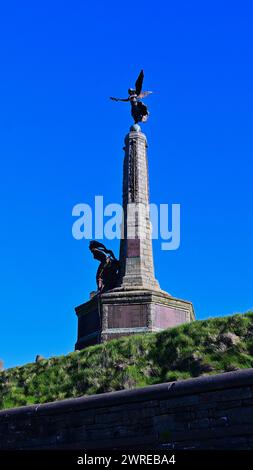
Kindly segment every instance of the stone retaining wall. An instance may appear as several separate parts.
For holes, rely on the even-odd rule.
[[[0,449],[151,449],[253,449],[253,368],[239,371],[152,386],[134,390],[109,393],[55,402],[42,405],[22,407],[17,409],[0,411]]]

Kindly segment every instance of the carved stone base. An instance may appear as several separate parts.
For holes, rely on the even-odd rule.
[[[78,339],[74,349],[82,349],[87,346],[123,336],[147,332],[154,332],[169,328],[195,320],[194,310],[191,302],[175,298],[163,291],[157,290],[138,288],[124,288],[120,287],[112,290],[99,296],[95,296],[89,301],[76,308],[76,313],[78,317]]]

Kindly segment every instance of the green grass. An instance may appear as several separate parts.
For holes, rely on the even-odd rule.
[[[48,402],[67,398],[133,388],[205,375],[253,367],[253,311],[243,315],[239,314],[228,317],[210,319],[203,321],[197,321],[158,333],[138,335],[126,337],[103,344],[91,347],[79,352],[74,352],[65,356],[55,357],[0,372],[0,409],[18,407],[23,405]]]

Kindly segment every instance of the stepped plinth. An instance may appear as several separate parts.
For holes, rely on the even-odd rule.
[[[147,138],[140,130],[139,126],[133,126],[125,139],[125,153],[123,171],[123,212],[124,216],[120,249],[120,278],[117,287],[109,291],[94,296],[87,302],[76,308],[76,313],[78,317],[78,338],[75,348],[81,349],[87,346],[122,336],[139,333],[160,331],[195,319],[193,307],[190,302],[176,298],[161,290],[158,282],[155,277],[152,247],[151,226],[149,211],[149,185],[147,155]]]

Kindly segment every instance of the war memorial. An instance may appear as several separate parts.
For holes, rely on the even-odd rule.
[[[102,244],[96,241],[90,242],[90,249],[95,259],[99,260],[100,264],[97,274],[97,283],[98,291],[90,300],[76,308],[76,312],[78,319],[78,336],[75,348],[79,350],[94,344],[127,335],[138,333],[155,332],[195,320],[194,310],[191,302],[176,298],[160,289],[159,283],[155,276],[149,210],[149,180],[147,150],[148,146],[146,137],[139,124],[148,120],[148,111],[141,99],[151,93],[142,91],[144,74],[142,70],[135,84],[135,89],[128,89],[129,97],[122,100],[111,98],[115,101],[127,101],[131,103],[132,115],[134,122],[125,138],[124,148],[123,175],[123,189],[122,204],[124,216],[119,261],[115,257],[113,253]]]

